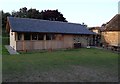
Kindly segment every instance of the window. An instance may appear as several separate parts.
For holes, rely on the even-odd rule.
[[[53,33],[52,35],[52,40],[55,40],[55,36],[56,37]]]
[[[38,34],[38,40],[44,40],[44,34]]]
[[[29,33],[25,33],[24,36],[24,40],[31,40],[31,34]]]
[[[17,36],[18,40],[22,40],[22,33],[17,33]]]
[[[46,40],[55,40],[55,35],[53,34],[46,34]]]
[[[81,36],[74,36],[73,40],[75,43],[79,43],[81,40]]]
[[[51,40],[51,34],[46,34],[46,40]]]
[[[37,34],[33,33],[35,34],[32,34],[32,40],[37,40]]]

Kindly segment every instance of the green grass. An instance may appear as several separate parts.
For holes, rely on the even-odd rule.
[[[8,41],[9,37],[2,37],[2,45],[0,45],[0,54],[4,55],[8,55],[9,53],[5,47],[5,45],[9,45],[9,39]]]
[[[2,45],[9,45],[9,37],[2,37]]]
[[[9,43],[9,33],[6,32],[6,28],[2,28],[2,45],[8,45]]]
[[[47,52],[38,53],[40,52],[29,53],[16,55],[4,55],[3,58],[3,72],[8,73],[19,72],[23,73],[24,72],[32,70],[36,70],[41,71],[53,69],[58,68],[60,69],[67,68],[71,65],[78,65],[92,68],[96,68],[100,69],[104,68],[106,70],[116,70],[118,66],[118,54],[117,54],[110,52],[102,50],[92,48],[90,49],[82,48],[80,49],[63,50],[59,51]]]
[[[1,52],[3,56],[5,55],[9,55],[9,53],[5,47],[5,45],[4,45],[0,46],[1,48],[2,46],[2,51]]]
[[[7,33],[3,32],[2,33],[2,37],[0,34],[0,40],[2,43],[0,45],[0,54],[4,55],[8,55],[9,53],[5,47],[5,45],[9,45],[9,35]]]

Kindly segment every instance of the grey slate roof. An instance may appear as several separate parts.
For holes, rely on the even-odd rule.
[[[36,19],[22,18],[12,17],[8,17],[8,20],[10,24],[10,26],[13,32],[33,32],[48,33],[56,33],[71,34],[96,34],[90,31],[85,27],[80,24],[70,23],[66,22],[52,21],[44,20]]]

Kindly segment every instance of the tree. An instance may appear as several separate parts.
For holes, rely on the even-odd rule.
[[[19,11],[15,12],[17,11],[13,11],[12,13],[12,16],[15,17],[27,18],[27,8],[25,7],[21,8],[20,7]]]
[[[2,10],[2,28],[5,28],[6,27],[7,17],[12,15],[8,12],[4,13]]]
[[[8,35],[6,36],[10,35],[6,33],[6,29],[7,17],[12,15],[8,12],[4,13],[2,10],[2,36],[6,35],[4,36]]]
[[[66,18],[63,17],[63,13],[62,15],[59,11],[58,13],[58,10],[42,10],[40,13],[39,10],[33,9],[32,8],[28,10],[27,9],[26,7],[22,7],[24,8],[20,8],[19,11],[15,12],[15,11],[12,12],[12,16],[15,17],[28,18],[42,19],[47,20],[56,21],[60,21],[67,22]]]
[[[62,15],[59,11],[58,13],[58,10],[43,10],[45,11],[41,11],[41,15],[42,17],[40,18],[47,20],[56,21],[60,21],[67,22],[66,18],[63,17],[63,13]]]
[[[39,11],[40,10],[32,9],[32,8],[28,10],[27,14],[27,18],[30,18],[41,19],[41,15]]]

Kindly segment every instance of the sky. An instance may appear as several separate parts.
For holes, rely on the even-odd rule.
[[[101,26],[102,24],[107,22],[118,13],[118,1],[120,1],[120,0],[0,0],[0,8],[1,8],[0,10],[3,10],[5,12],[9,12],[11,13],[13,11],[19,11],[19,9],[23,7],[27,7],[28,9],[33,8],[35,8],[40,11],[43,10],[48,10],[46,9],[52,10],[56,10],[57,8],[59,12],[61,12],[68,22],[77,23],[78,23],[82,24],[83,22],[90,27]]]

